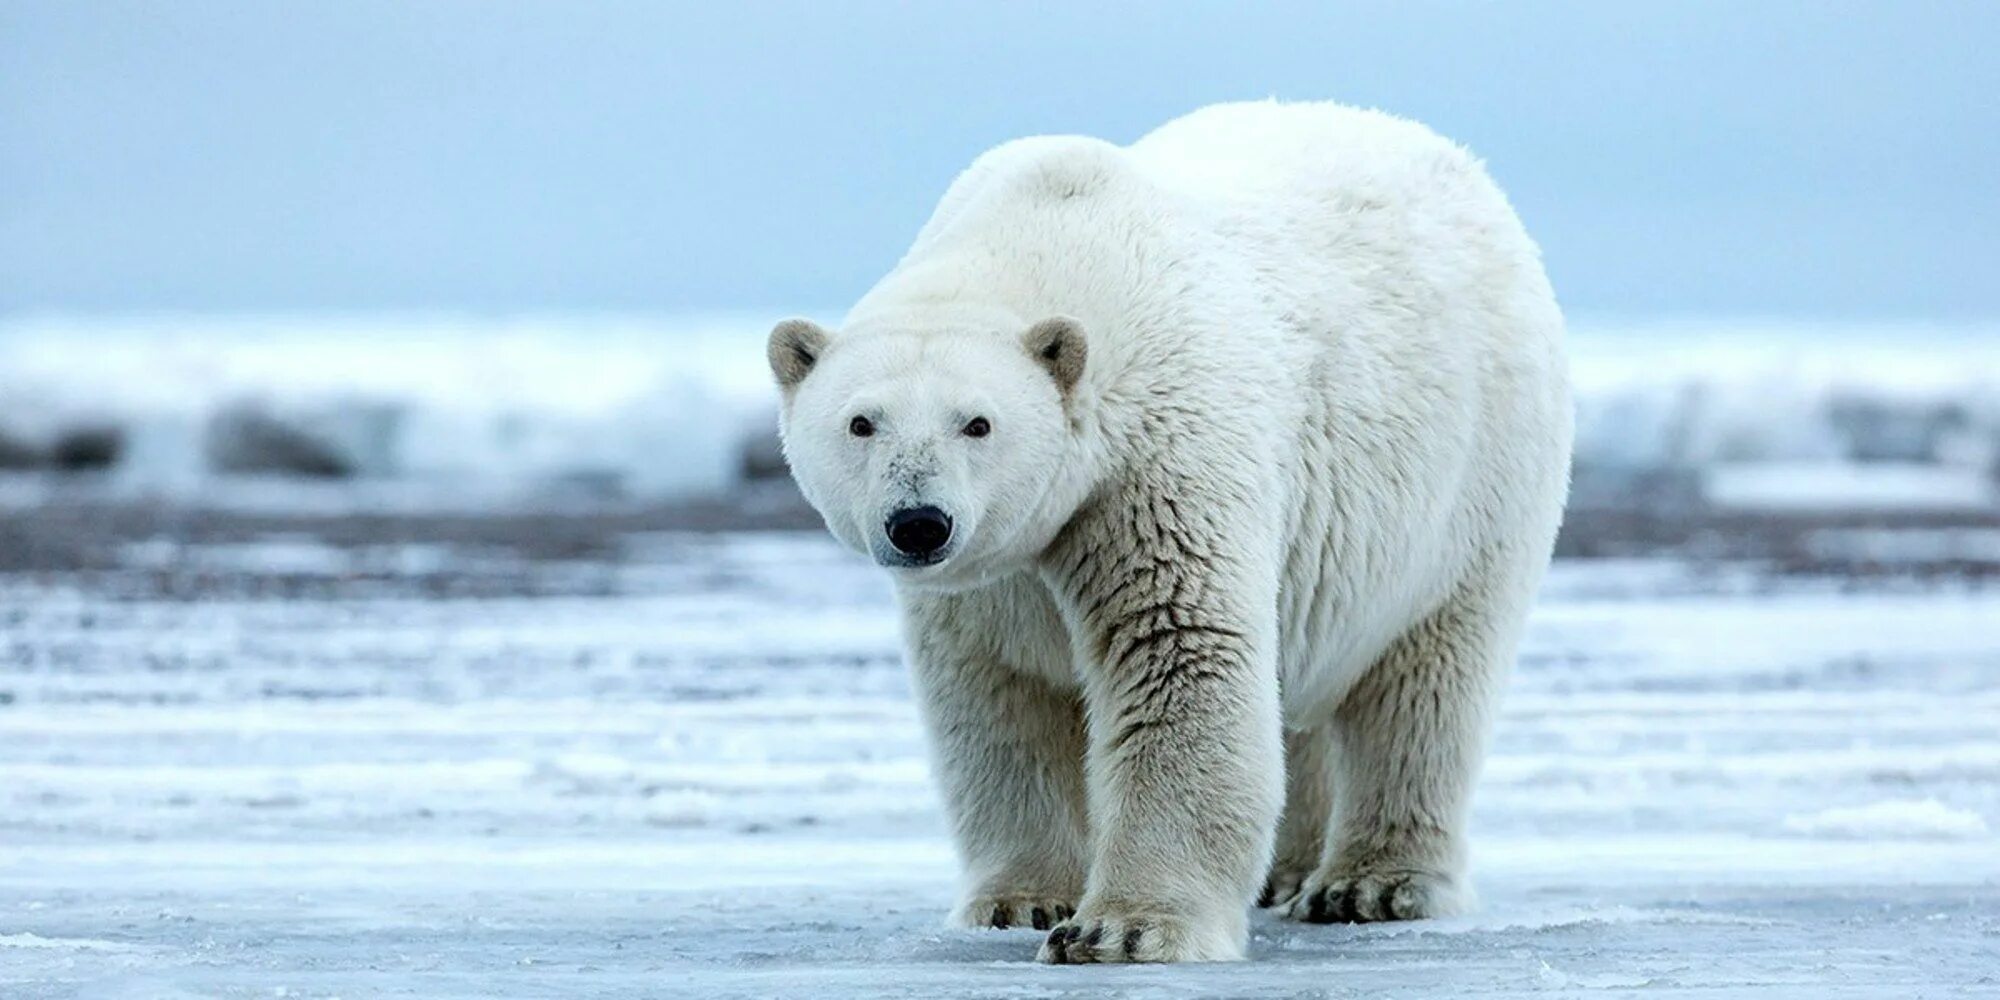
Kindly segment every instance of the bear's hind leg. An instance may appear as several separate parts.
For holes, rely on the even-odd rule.
[[[1539,571],[1474,581],[1397,640],[1346,697],[1334,714],[1335,801],[1332,830],[1323,859],[1285,911],[1290,918],[1318,923],[1418,919],[1459,913],[1471,902],[1464,882],[1465,834],[1470,795],[1484,751],[1489,717],[1513,653],[1526,600]]]
[[[1282,907],[1290,903],[1323,856],[1333,804],[1333,735],[1328,724],[1309,729],[1286,732],[1286,799],[1276,840],[1273,861],[1257,903],[1261,907]]]

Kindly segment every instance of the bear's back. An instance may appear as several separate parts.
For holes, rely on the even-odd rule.
[[[1209,106],[1163,125],[1128,148],[1130,167],[1216,237],[1221,253],[1254,262],[1260,299],[1291,319],[1299,334],[1322,343],[1339,330],[1358,340],[1376,336],[1375,351],[1435,355],[1435,338],[1475,337],[1494,351],[1551,351],[1561,329],[1537,250],[1505,196],[1472,153],[1421,124],[1381,112],[1327,102],[1281,103],[1266,101]],[[1410,302],[1426,303],[1427,331],[1404,322]]]
[[[957,177],[898,264],[850,311],[850,320],[878,312],[896,312],[915,304],[952,302],[973,295],[1016,313],[1023,323],[1062,312],[1112,328],[1153,276],[1146,249],[1160,245],[1158,222],[1168,213],[1157,189],[1133,166],[1127,149],[1099,139],[1077,136],[1041,136],[1010,141],[983,154]]]
[[[1135,164],[1157,183],[1200,200],[1301,199],[1385,200],[1417,208],[1447,189],[1488,186],[1478,161],[1467,150],[1419,123],[1382,112],[1327,102],[1287,103],[1264,101],[1211,105],[1154,129],[1128,149]]]
[[[1074,285],[1144,294],[1162,260],[1188,260],[1187,233],[1205,233],[1204,265],[1238,272],[1228,283],[1257,282],[1262,261],[1282,261],[1286,272],[1258,296],[1298,315],[1364,310],[1422,286],[1452,298],[1472,287],[1516,284],[1521,276],[1494,273],[1535,264],[1538,256],[1504,196],[1471,153],[1418,123],[1380,112],[1324,102],[1286,104],[1268,101],[1213,105],[1168,122],[1127,147],[1082,136],[1043,136],[1010,141],[978,157],[953,183],[897,268],[923,271],[936,258],[950,258],[956,278],[973,269],[1002,284],[1053,292]],[[1066,273],[1083,261],[1089,274]],[[1369,287],[1379,277],[1391,285]]]
[[[953,181],[906,254],[906,260],[969,228],[989,237],[996,235],[994,224],[1038,205],[1099,196],[1114,185],[1127,170],[1125,150],[1106,141],[1089,137],[1064,135],[1030,137],[1009,141],[982,154]]]

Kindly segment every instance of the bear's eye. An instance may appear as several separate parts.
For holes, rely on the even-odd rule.
[[[871,437],[875,429],[873,423],[865,417],[857,415],[850,420],[849,430],[852,435],[858,437]]]
[[[988,435],[991,429],[989,421],[983,417],[975,417],[964,426],[963,432],[966,436],[974,438],[982,438]]]

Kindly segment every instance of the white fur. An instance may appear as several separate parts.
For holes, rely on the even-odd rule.
[[[1288,915],[1307,920],[1401,919],[1449,912],[1463,905],[1465,812],[1495,698],[1560,520],[1572,433],[1559,315],[1534,245],[1476,159],[1416,123],[1337,105],[1258,103],[1210,106],[1124,147],[1074,137],[1022,139],[984,154],[952,187],[906,257],[853,309],[841,333],[776,333],[787,455],[805,492],[843,542],[895,564],[881,525],[897,507],[932,503],[956,521],[947,558],[933,566],[895,569],[910,657],[968,882],[956,918],[970,924],[1061,923],[1040,953],[1048,961],[1219,960],[1243,955],[1247,907],[1262,887]],[[1075,318],[1085,355],[1080,381],[1066,391],[1021,336],[1033,323],[1056,314]],[[974,415],[991,421],[989,437],[961,433]],[[870,415],[874,436],[848,433],[855,414]]]

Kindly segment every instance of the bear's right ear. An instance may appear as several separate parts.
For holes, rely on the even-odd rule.
[[[1023,346],[1034,360],[1048,371],[1065,400],[1069,398],[1083,372],[1086,358],[1086,348],[1083,328],[1077,320],[1064,316],[1056,316],[1038,322],[1023,335]]]
[[[782,391],[789,393],[804,379],[829,344],[829,336],[825,330],[809,320],[794,318],[782,321],[773,328],[767,344],[767,358],[774,376]]]

